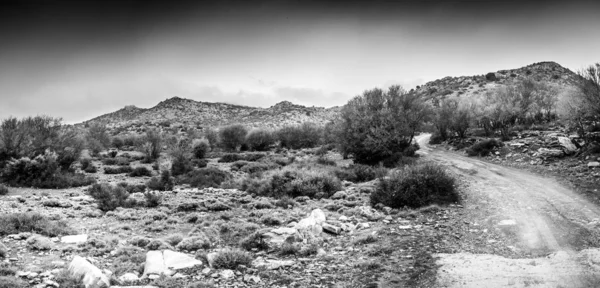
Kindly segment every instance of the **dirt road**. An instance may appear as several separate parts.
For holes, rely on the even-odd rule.
[[[600,287],[600,249],[595,248],[600,246],[600,209],[572,191],[552,179],[546,178],[521,170],[500,166],[464,156],[462,154],[428,147],[429,135],[423,135],[416,138],[421,146],[421,154],[442,164],[461,176],[467,184],[464,207],[468,220],[477,224],[480,229],[503,234],[508,241],[499,244],[508,246],[514,253],[510,255],[474,254],[469,253],[447,254],[439,254],[437,263],[441,265],[438,274],[438,287]]]

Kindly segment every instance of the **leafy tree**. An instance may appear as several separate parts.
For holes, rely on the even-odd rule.
[[[277,137],[280,143],[280,146],[283,147],[294,149],[310,148],[315,147],[321,142],[321,137],[322,133],[320,127],[313,123],[305,122],[300,125],[283,127],[277,131]]]
[[[343,107],[341,112],[340,145],[344,152],[354,156],[355,162],[363,164],[375,164],[398,153],[402,152],[409,147],[417,131],[429,118],[431,114],[431,109],[419,96],[413,93],[408,93],[400,86],[392,86],[386,91],[375,89],[369,90],[351,100]]]
[[[266,130],[262,129],[257,129],[249,132],[246,138],[246,142],[250,149],[256,151],[265,151],[269,149],[272,144],[273,146],[275,139],[271,131]]]
[[[86,136],[87,143],[89,148],[93,154],[97,154],[110,146],[111,142],[110,136],[108,135],[106,126],[102,123],[96,122],[89,125],[88,130]]]
[[[244,126],[240,125],[232,125],[222,128],[219,132],[219,136],[222,146],[226,149],[232,151],[238,150],[245,142],[245,138],[247,134],[247,130]]]

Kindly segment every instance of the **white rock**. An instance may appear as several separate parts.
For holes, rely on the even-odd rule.
[[[321,224],[321,225],[324,231],[337,235],[341,233],[341,228],[325,222]]]
[[[567,137],[558,137],[558,140],[562,147],[563,146],[569,153],[569,154],[577,151],[577,148],[571,140]]]
[[[139,280],[139,278],[136,274],[132,273],[126,273],[124,274],[118,278],[120,282],[127,283],[137,281]]]
[[[512,219],[508,219],[506,220],[502,220],[496,225],[501,226],[512,226],[517,225],[516,221]]]
[[[235,277],[235,273],[231,270],[227,269],[222,271],[218,274],[222,277],[220,278],[229,279]]]
[[[163,274],[167,269],[165,265],[164,259],[162,251],[148,251],[146,255],[146,260],[144,270],[143,277],[148,276],[153,274],[158,275]]]
[[[189,255],[182,253],[169,250],[165,250],[163,253],[164,261],[166,268],[169,269],[177,270],[189,268],[197,266],[202,266],[203,262]]]
[[[278,235],[292,235],[297,233],[298,231],[297,229],[293,228],[283,227],[279,227],[281,228],[277,228],[270,231]]]
[[[587,165],[587,167],[592,168],[596,167],[600,167],[600,162],[589,162]]]
[[[102,273],[100,269],[93,265],[83,258],[79,256],[75,256],[69,265],[68,269],[73,276],[78,277],[83,277],[82,281],[86,288],[99,288],[110,287],[110,283],[108,278]]]
[[[79,244],[87,242],[88,236],[87,234],[81,234],[79,235],[74,235],[66,236],[62,237],[60,241],[63,243],[68,244]]]
[[[311,213],[309,217],[315,219],[316,223],[319,224],[326,221],[326,217],[324,212],[320,209],[314,209]]]

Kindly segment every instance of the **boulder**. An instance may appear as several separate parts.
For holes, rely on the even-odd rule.
[[[167,269],[179,270],[203,265],[202,261],[198,260],[191,256],[186,254],[169,250],[164,250],[163,254],[165,265]]]
[[[564,156],[564,152],[563,151],[559,149],[555,149],[539,148],[537,152],[537,155],[540,157],[560,157]]]
[[[344,191],[338,191],[334,193],[330,198],[335,200],[339,199],[343,199],[347,197],[347,193]]]
[[[577,151],[578,150],[576,145],[572,142],[570,138],[566,137],[558,137],[558,140],[560,144],[564,149],[567,154],[571,154]]]
[[[132,273],[126,273],[119,277],[118,276],[119,281],[123,283],[127,283],[134,282],[139,280],[139,278],[136,274]]]
[[[326,221],[326,217],[324,212],[320,209],[314,209],[307,218],[300,220],[294,227],[299,233],[305,237],[312,235],[313,236],[318,236],[323,230],[320,224]]]
[[[320,209],[314,209],[311,213],[309,217],[314,218],[317,223],[317,224],[321,224],[321,223],[326,221],[326,217],[324,212]]]
[[[162,274],[170,276],[174,274],[179,270],[203,265],[202,261],[198,260],[191,256],[186,254],[169,250],[165,250],[163,251],[151,251],[147,252],[144,272],[143,276],[156,275],[160,275]]]
[[[148,276],[152,274],[158,275],[167,273],[167,268],[166,268],[162,251],[148,251],[146,255],[146,259],[144,269],[143,277]]]
[[[73,276],[77,278],[82,277],[82,284],[84,284],[86,288],[101,288],[110,287],[110,282],[108,277],[101,272],[101,270],[83,258],[79,256],[75,256],[69,265],[68,270]]]

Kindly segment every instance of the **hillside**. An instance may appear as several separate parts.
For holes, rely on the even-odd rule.
[[[196,101],[177,97],[173,97],[159,103],[155,106],[147,109],[130,106],[125,107],[117,111],[99,116],[83,123],[87,124],[97,122],[104,122],[111,128],[119,128],[129,130],[142,125],[159,126],[216,127],[240,123],[250,127],[264,127],[273,128],[306,122],[321,124],[328,122],[337,112],[340,108],[307,107],[284,101],[268,108],[260,108],[221,103],[213,103]]]
[[[529,78],[536,81],[550,83],[562,86],[569,86],[574,84],[577,80],[578,75],[572,71],[554,62],[541,62],[515,69],[503,70],[493,72],[495,79],[491,80],[487,79],[485,74],[470,76],[448,77],[428,82],[421,86],[416,87],[415,92],[428,98],[435,99],[446,97],[478,97],[478,95],[483,95],[489,90],[500,85],[508,85]]]
[[[104,122],[111,128],[123,131],[135,131],[144,126],[181,127],[219,127],[231,124],[242,123],[249,127],[258,127],[275,128],[305,122],[324,124],[334,118],[341,108],[307,107],[284,101],[268,108],[251,107],[222,103],[213,103],[197,101],[177,97],[173,97],[159,103],[155,106],[147,109],[133,106],[127,106],[117,111],[97,117],[83,123]],[[417,86],[414,92],[430,99],[438,99],[446,97],[465,98],[476,98],[484,95],[488,91],[500,85],[508,85],[528,78],[538,81],[563,86],[573,85],[577,80],[578,75],[570,70],[554,62],[539,62],[521,68],[492,72],[493,76],[480,75],[453,77],[447,77],[428,82],[421,86]]]

